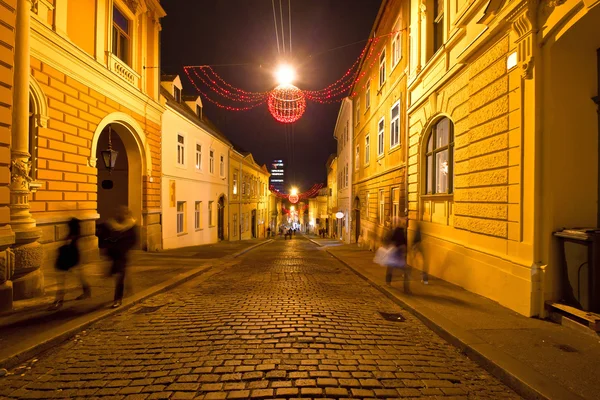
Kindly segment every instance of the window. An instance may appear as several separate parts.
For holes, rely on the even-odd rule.
[[[202,145],[197,143],[196,145],[195,162],[195,166],[197,170],[201,170],[202,168]]]
[[[237,214],[233,214],[233,236],[237,236],[238,234],[238,216]]]
[[[220,175],[221,177],[225,176],[224,156],[222,154],[220,157]]]
[[[131,28],[130,30],[131,21],[115,6],[113,6],[113,32],[112,53],[127,65],[131,65],[130,57],[131,45]]]
[[[196,105],[196,114],[198,117],[198,118],[202,120],[202,107],[201,107],[198,105]]]
[[[238,174],[239,173],[235,172],[233,174],[233,185],[232,192],[233,190],[233,195],[237,195],[238,191]]]
[[[177,137],[177,163],[180,165],[185,165],[185,139],[183,135],[178,134]]]
[[[385,82],[386,78],[386,60],[385,49],[384,49],[381,54],[379,61],[379,87],[381,88]]]
[[[214,201],[209,201],[208,206],[208,222],[209,226],[213,226],[213,209]]]
[[[384,190],[380,190],[379,193],[379,203],[378,218],[378,222],[379,224],[383,225],[384,221],[385,203]]]
[[[181,101],[181,89],[177,87],[174,87],[174,97],[176,102],[180,103]]]
[[[365,111],[369,109],[370,107],[371,94],[370,89],[370,80],[369,80],[366,85],[365,96]]]
[[[433,53],[434,54],[442,47],[444,39],[444,0],[434,0],[433,3]]]
[[[177,202],[177,213],[176,224],[177,234],[180,234],[185,233],[185,214],[186,202]]]
[[[246,178],[243,178],[242,185],[242,195],[245,195],[246,193]]]
[[[355,170],[357,170],[359,169],[360,159],[360,147],[361,146],[357,145],[355,151]]]
[[[345,174],[344,187],[346,187],[347,188],[349,184],[349,167],[348,163],[346,163],[345,168]]]
[[[383,155],[384,151],[384,139],[385,119],[383,118],[382,117],[378,124],[378,156],[379,156]]]
[[[368,165],[370,161],[370,138],[368,133],[367,136],[365,138],[365,165]]]
[[[390,147],[393,147],[399,145],[399,132],[400,104],[398,101],[392,108],[391,112],[390,135]]]
[[[394,224],[398,224],[399,223],[400,211],[400,193],[399,188],[393,188],[392,191],[392,220]]]
[[[212,150],[210,150],[209,155],[209,171],[210,173],[214,173],[214,151]]]
[[[397,33],[392,42],[392,68],[393,68],[397,65],[401,58],[401,38],[400,33]]]
[[[356,103],[356,118],[355,125],[358,125],[360,120],[360,99],[357,98]]]
[[[428,139],[426,149],[426,194],[452,193],[452,184],[453,172],[452,168],[454,143],[453,142],[453,123],[447,118],[443,118],[432,126],[429,138]]]
[[[201,201],[196,201],[195,204],[195,213],[194,217],[195,223],[195,228],[196,230],[201,229],[201,213],[200,215],[202,203]]]

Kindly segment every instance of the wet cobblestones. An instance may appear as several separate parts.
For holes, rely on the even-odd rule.
[[[17,374],[0,379],[0,398],[19,399],[103,398],[120,399],[203,399],[290,398],[317,399],[369,398],[482,399],[518,398],[517,395],[432,332],[413,316],[399,307],[324,252],[319,251],[307,241],[297,239],[290,241],[278,241],[249,253],[241,262],[202,282],[191,282],[170,292],[156,296],[125,312],[98,323],[77,337],[43,355],[28,369],[19,370]],[[384,320],[379,313],[402,313],[407,321],[393,322]]]

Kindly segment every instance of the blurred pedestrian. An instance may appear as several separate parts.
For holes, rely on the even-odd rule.
[[[132,216],[131,210],[124,206],[119,206],[116,211],[115,217],[108,220],[106,224],[107,232],[106,243],[105,247],[108,255],[112,262],[110,274],[116,276],[116,283],[113,308],[119,307],[122,303],[129,251],[137,244],[139,235],[135,220]]]
[[[417,220],[416,225],[415,234],[411,248],[412,248],[414,262],[421,264],[422,272],[422,277],[421,282],[426,285],[428,285],[428,272],[429,266],[425,259],[424,251],[422,243],[421,224]]]
[[[51,305],[51,309],[58,309],[62,306],[64,301],[67,273],[80,264],[80,252],[77,243],[81,236],[81,230],[80,221],[76,218],[72,218],[68,223],[68,230],[67,243],[59,247],[55,266],[58,271],[57,278],[58,289],[56,293],[55,302]],[[91,288],[87,282],[82,268],[79,268],[79,279],[82,285],[83,293],[75,299],[82,300],[91,297]]]
[[[383,246],[377,250],[374,261],[379,264],[386,267],[386,284],[391,285],[393,278],[394,271],[397,269],[402,269],[404,273],[404,289],[405,293],[410,293],[409,278],[410,280],[410,269],[406,263],[406,239],[404,229],[400,227],[396,227],[383,239]]]

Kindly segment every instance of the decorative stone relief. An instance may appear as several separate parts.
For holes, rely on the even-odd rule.
[[[11,181],[14,183],[21,181],[22,187],[26,188],[28,183],[32,181],[32,179],[29,174],[30,167],[31,163],[26,161],[17,159],[13,159],[11,163],[11,169],[10,167],[11,175]]]
[[[511,23],[513,29],[518,37],[515,42],[517,45],[518,63],[522,71],[523,78],[528,79],[532,79],[532,74],[534,62],[534,56],[533,54],[535,42],[535,34],[537,30],[536,9],[537,11],[537,0],[526,0],[521,2],[507,18]],[[564,0],[555,0],[559,2]]]
[[[31,9],[32,12],[37,15],[39,10],[39,0],[29,0],[31,3],[32,4]]]
[[[137,10],[139,5],[138,0],[124,0],[125,4],[129,7],[131,11],[135,14],[137,13]]]

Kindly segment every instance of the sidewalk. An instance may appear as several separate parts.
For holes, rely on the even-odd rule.
[[[526,398],[569,399],[600,399],[600,336],[580,331],[543,320],[525,317],[504,307],[493,301],[431,276],[428,285],[421,284],[421,272],[413,269],[411,277],[411,295],[403,292],[402,272],[398,271],[391,286],[385,285],[385,268],[373,263],[374,253],[354,245],[332,246],[325,240],[310,236],[311,241],[322,246],[333,256],[348,266],[383,292],[411,311],[441,336],[458,347]]]
[[[122,308],[110,309],[113,300],[115,280],[106,276],[110,266],[109,260],[101,260],[81,266],[91,287],[92,295],[90,299],[78,301],[74,299],[81,294],[81,288],[76,271],[68,274],[65,302],[61,309],[54,311],[48,309],[52,303],[57,289],[56,281],[57,271],[53,270],[44,271],[46,296],[15,302],[12,312],[0,313],[0,368],[10,367],[47,348],[58,340],[63,340],[92,322],[128,307],[148,297],[209,271],[215,265],[222,264],[255,247],[270,242],[267,240],[249,240],[237,242],[224,242],[208,245],[183,248],[154,253],[139,251],[132,252],[126,283],[125,297]]]

